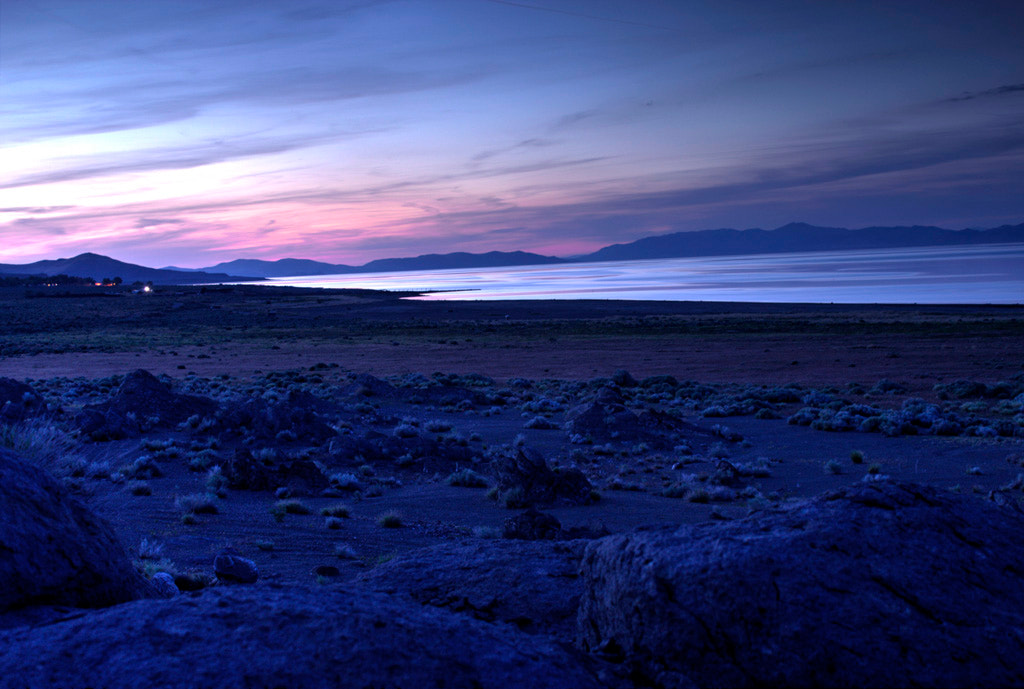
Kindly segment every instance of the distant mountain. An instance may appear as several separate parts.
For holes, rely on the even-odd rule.
[[[256,259],[238,259],[199,269],[198,270],[210,272],[225,272],[235,275],[261,278],[336,274],[352,272],[357,269],[350,266],[339,264],[333,264],[306,259],[285,258],[274,261],[268,261]],[[186,269],[170,266],[164,269],[187,271],[196,269]]]
[[[510,252],[493,251],[481,254],[458,252],[443,254],[430,254],[407,258],[379,259],[358,267],[341,264],[332,264],[312,260],[289,258],[272,261],[253,259],[239,259],[200,269],[204,271],[227,271],[233,274],[259,278],[356,273],[448,269],[463,269],[525,265],[537,265],[567,262],[563,259],[520,251]]]
[[[429,254],[411,258],[381,259],[373,261],[353,270],[353,272],[380,272],[449,269],[463,269],[489,267],[502,267],[526,265],[541,265],[567,263],[566,259],[541,255],[522,251],[506,252],[493,251],[481,254],[459,252],[444,254]]]
[[[679,232],[648,237],[630,243],[610,245],[590,254],[566,259],[519,251],[507,252],[430,254],[407,258],[379,259],[357,267],[305,259],[286,258],[274,261],[239,259],[200,269],[169,268],[157,269],[126,263],[89,252],[69,259],[46,260],[24,265],[0,264],[0,275],[65,275],[98,279],[120,277],[126,282],[151,281],[157,284],[188,284],[238,281],[291,276],[503,267],[583,262],[705,256],[878,249],[925,246],[946,246],[1003,243],[1024,243],[1024,223],[983,230],[950,230],[928,226],[870,227],[856,230],[792,223],[773,230],[753,229],[742,230],[724,229]]]
[[[40,261],[28,264],[0,264],[0,274],[28,276],[33,275],[55,276],[61,274],[79,277],[90,277],[96,280],[119,277],[126,283],[151,281],[155,284],[186,284],[209,283],[246,280],[246,276],[234,276],[222,273],[209,273],[201,271],[188,272],[150,268],[124,262],[94,253],[85,253],[72,258]]]
[[[639,260],[661,258],[845,250],[857,250],[923,246],[940,246],[1024,242],[1024,223],[1012,226],[1008,225],[988,230],[951,230],[927,226],[872,227],[854,230],[842,228],[818,227],[803,223],[792,223],[773,230],[753,229],[743,230],[723,229],[681,232],[644,238],[630,243],[610,245],[590,254],[574,257],[579,261]]]

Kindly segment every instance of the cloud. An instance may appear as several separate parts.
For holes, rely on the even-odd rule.
[[[279,153],[311,147],[334,137],[323,135],[315,138],[304,134],[289,137],[265,138],[252,138],[238,137],[224,141],[205,142],[190,147],[164,148],[92,156],[73,159],[63,166],[54,165],[54,169],[26,174],[0,184],[0,190],[34,185],[73,181],[119,174],[174,169],[186,169],[243,158]]]
[[[964,180],[975,174],[983,180],[995,177],[1000,164],[1021,171],[1021,160],[1005,159],[1007,155],[1024,153],[1024,122],[1004,122],[986,129],[949,131],[943,130],[895,135],[858,133],[821,142],[795,143],[773,149],[749,161],[748,165],[706,171],[705,178],[717,180],[706,184],[685,183],[658,191],[623,194],[609,194],[574,203],[473,210],[405,221],[407,226],[444,226],[453,232],[508,233],[508,227],[530,227],[535,238],[555,236],[600,241],[614,240],[651,233],[652,228],[685,229],[681,226],[694,210],[703,212],[709,208],[731,209],[739,204],[770,202],[775,205],[788,203],[794,218],[801,213],[794,202],[805,191],[844,181],[846,188],[830,193],[867,196],[887,193],[893,179],[880,177],[911,173],[925,175],[917,194],[927,194],[928,172],[942,165],[956,165],[962,174],[956,178]],[[965,165],[971,160],[989,160],[972,173],[965,171]]]
[[[135,227],[139,229],[158,226],[169,225],[176,225],[185,224],[185,220],[178,219],[156,218],[140,218],[135,222]]]
[[[0,213],[18,213],[41,214],[45,214],[67,210],[76,207],[72,205],[54,205],[56,206],[34,207],[10,207],[0,208]]]
[[[1021,92],[1024,92],[1024,84],[1009,84],[986,90],[974,92],[965,92],[959,96],[948,98],[943,102],[959,102],[973,100],[979,98],[985,98]]]

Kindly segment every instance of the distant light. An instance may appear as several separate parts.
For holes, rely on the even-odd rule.
[[[151,287],[147,285],[143,287],[143,292],[147,292],[145,293],[151,292]]]

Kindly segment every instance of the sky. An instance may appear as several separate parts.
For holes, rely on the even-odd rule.
[[[644,0],[350,0],[0,0],[0,262],[22,263],[91,251],[149,266],[201,267],[236,258],[307,258],[358,265],[379,258],[459,251],[523,250],[564,257],[655,234],[724,227],[769,229],[794,221],[841,227],[925,224],[955,229],[1020,223],[1024,212],[1024,3],[980,1]]]

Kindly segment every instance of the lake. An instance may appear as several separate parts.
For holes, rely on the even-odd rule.
[[[605,299],[830,303],[1024,304],[1024,243],[974,246],[905,248],[880,250],[747,255],[469,269],[396,272],[274,278],[272,284],[308,287],[425,291],[435,292],[416,299],[443,300],[551,299]]]

